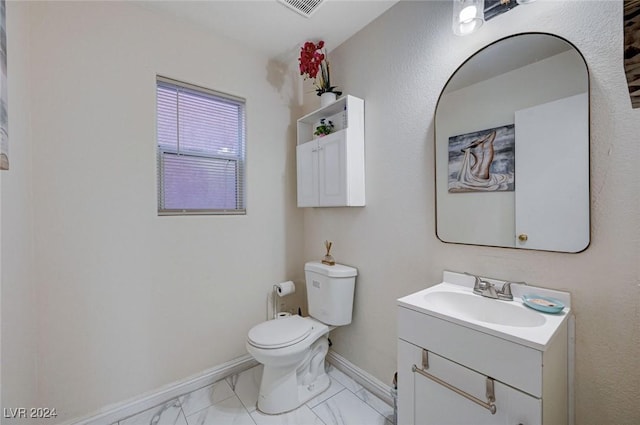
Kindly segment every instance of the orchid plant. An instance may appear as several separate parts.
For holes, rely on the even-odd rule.
[[[324,41],[321,40],[316,44],[310,41],[304,43],[300,53],[299,62],[300,75],[304,76],[305,79],[309,78],[315,80],[314,84],[316,93],[319,96],[327,92],[332,92],[339,96],[343,92],[335,90],[337,86],[331,86],[330,77],[330,66],[324,48]]]

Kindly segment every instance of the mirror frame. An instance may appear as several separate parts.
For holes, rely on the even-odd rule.
[[[529,31],[527,32],[515,33],[495,40],[479,49],[463,61],[448,78],[440,93],[434,110],[433,121],[434,152],[433,156],[434,184],[434,203],[435,211],[434,230],[437,239],[443,243],[458,245],[464,245],[497,248],[511,249],[531,251],[550,252],[569,254],[577,254],[585,251],[590,247],[592,230],[592,220],[591,207],[592,203],[591,184],[591,75],[588,64],[583,54],[574,43],[561,36],[546,32]],[[437,111],[443,96],[448,85],[462,67],[477,55],[489,48],[502,41],[524,35],[547,35],[562,40],[570,46],[578,53],[584,64],[586,72],[587,82],[586,92],[587,94],[587,127],[588,131],[587,144],[587,149],[588,153],[586,166],[588,171],[587,181],[588,187],[588,241],[586,245],[583,249],[574,252],[545,249],[524,248],[514,246],[494,245],[464,242],[444,241],[438,233],[438,207],[437,154]]]

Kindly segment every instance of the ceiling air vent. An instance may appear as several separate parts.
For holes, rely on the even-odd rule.
[[[277,0],[281,3],[298,13],[307,18],[310,18],[317,9],[325,0]]]

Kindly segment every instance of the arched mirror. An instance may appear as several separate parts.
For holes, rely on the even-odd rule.
[[[589,188],[589,74],[584,58],[572,44],[560,37],[542,33],[524,33],[501,39],[480,50],[463,63],[450,78],[440,96],[435,114],[436,234],[443,242],[579,253],[588,247],[590,239]]]

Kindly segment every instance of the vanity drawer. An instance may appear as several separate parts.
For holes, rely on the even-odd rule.
[[[477,425],[518,424],[538,425],[542,423],[542,400],[513,388],[496,380],[492,380],[489,388],[486,376],[435,354],[428,353],[426,365],[422,353],[423,349],[399,340],[399,351],[405,371],[401,369],[403,381],[414,390],[399,392],[400,402],[403,397],[409,397],[408,402],[415,407],[411,410],[406,408],[406,404],[399,406],[405,409],[399,417],[399,423],[411,423],[423,425],[448,425],[471,424]],[[409,371],[408,364],[417,366]],[[469,397],[477,399],[474,403]],[[492,414],[491,405],[495,408]],[[490,400],[489,394],[494,395]],[[478,401],[486,404],[482,405]]]
[[[405,308],[400,307],[398,317],[398,337],[401,339],[474,370],[480,373],[512,386],[536,397],[542,397],[542,352],[513,342],[471,329],[439,318]]]

